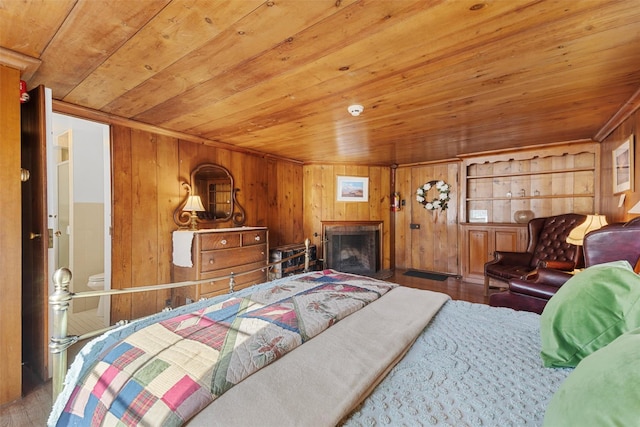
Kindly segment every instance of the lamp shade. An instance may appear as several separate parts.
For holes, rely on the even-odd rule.
[[[194,195],[196,196],[189,196],[185,205],[183,208],[183,211],[193,211],[191,212],[205,211],[200,196]]]
[[[628,213],[633,214],[640,214],[640,202],[637,202],[628,212]]]
[[[587,219],[581,224],[573,229],[568,236],[566,241],[571,244],[576,245],[582,246],[584,238],[589,232],[599,229],[608,224],[605,217],[605,215],[587,215]]]

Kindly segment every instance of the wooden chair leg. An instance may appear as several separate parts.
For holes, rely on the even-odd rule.
[[[488,296],[489,294],[489,287],[490,289],[489,283],[490,279],[489,277],[485,275],[484,280],[484,296]]]

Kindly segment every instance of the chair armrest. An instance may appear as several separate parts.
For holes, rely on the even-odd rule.
[[[573,275],[563,271],[552,269],[543,268],[539,268],[532,273],[528,276],[528,280],[533,282],[537,284],[543,284],[547,285],[554,286],[558,288],[563,285],[566,281],[570,279]]]
[[[495,257],[494,262],[499,263],[506,263],[510,264],[526,266],[530,264],[532,256],[532,254],[528,252],[515,252],[499,251],[495,251],[494,255]]]
[[[572,261],[564,261],[548,260],[538,262],[538,268],[545,268],[566,271],[573,271],[575,268],[575,263]]]
[[[537,283],[533,281],[521,279],[513,279],[509,281],[509,292],[522,295],[548,300],[556,293],[560,286],[557,286],[544,283]]]

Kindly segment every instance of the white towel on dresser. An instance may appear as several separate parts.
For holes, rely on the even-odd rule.
[[[187,231],[179,230],[173,232],[173,264],[180,267],[193,267],[191,252],[192,244],[194,235],[194,231]]]

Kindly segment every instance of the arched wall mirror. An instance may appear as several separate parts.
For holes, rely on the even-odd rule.
[[[174,214],[174,220],[181,227],[191,224],[194,229],[199,223],[205,226],[212,226],[218,223],[232,221],[235,226],[242,226],[245,221],[245,214],[244,210],[237,201],[236,194],[240,189],[234,188],[233,178],[227,169],[218,165],[208,163],[200,165],[193,170],[190,178],[191,184],[183,183],[188,192],[188,196],[180,205]],[[199,196],[200,204],[194,211],[192,205],[193,201],[191,196]]]

